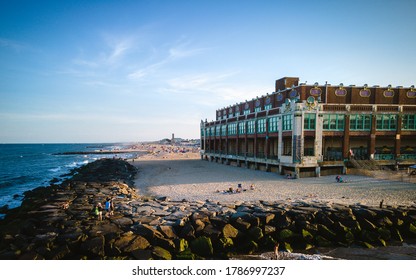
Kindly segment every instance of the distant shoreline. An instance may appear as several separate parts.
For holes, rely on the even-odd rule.
[[[143,153],[143,154],[147,153],[145,151],[135,150],[101,150],[99,151],[79,151],[65,152],[55,153],[52,155],[78,155],[97,154],[117,154],[134,153],[139,154]]]

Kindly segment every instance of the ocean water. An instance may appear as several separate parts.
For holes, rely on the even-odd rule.
[[[48,186],[51,180],[56,178],[61,181],[65,178],[63,175],[68,174],[71,170],[101,158],[117,157],[128,158],[134,156],[133,154],[111,154],[99,155],[95,154],[79,155],[55,155],[56,153],[71,152],[82,152],[100,150],[100,149],[111,150],[122,149],[126,145],[106,144],[0,144],[0,207],[6,205],[10,208],[14,208],[20,206],[25,191],[42,186]]]

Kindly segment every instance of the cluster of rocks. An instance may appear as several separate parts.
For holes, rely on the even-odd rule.
[[[5,219],[0,221],[0,259],[204,259],[227,259],[239,254],[252,254],[272,250],[278,243],[280,248],[289,251],[300,249],[313,251],[317,247],[362,246],[366,247],[383,246],[401,243],[408,239],[416,238],[416,206],[382,207],[378,208],[361,205],[345,205],[317,202],[260,201],[256,203],[249,202],[223,203],[212,201],[169,201],[168,197],[146,198],[141,197],[135,192],[132,180],[136,172],[135,168],[123,160],[105,159],[93,162],[75,171],[72,178],[59,185],[53,185],[33,190],[26,193],[21,207],[7,210]],[[97,202],[103,202],[108,197],[114,197],[115,214],[100,222],[91,210]]]

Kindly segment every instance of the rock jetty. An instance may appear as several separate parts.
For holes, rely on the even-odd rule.
[[[2,209],[6,216],[0,223],[0,259],[49,259],[205,259],[229,259],[236,255],[255,254],[272,250],[278,244],[284,251],[301,250],[313,250],[317,247],[340,247],[359,246],[368,248],[379,246],[397,245],[409,239],[416,238],[416,206],[393,206],[370,207],[363,205],[345,205],[321,202],[304,202],[270,201],[223,203],[212,201],[170,201],[168,197],[142,198],[134,189],[133,180],[137,170],[124,160],[114,159],[101,159],[73,171],[72,177],[61,184],[42,187],[26,192],[21,206],[13,209]],[[107,197],[112,197],[115,205],[114,214],[99,221],[92,210],[98,202],[104,203]]]

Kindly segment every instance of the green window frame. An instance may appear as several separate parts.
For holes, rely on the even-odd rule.
[[[227,126],[226,125],[222,125],[221,128],[221,136],[226,136],[227,130]]]
[[[262,109],[260,106],[255,108],[255,112],[259,112],[263,110]]]
[[[244,115],[246,115],[250,114],[250,109],[245,109],[247,110],[244,110],[243,114],[244,112]]]
[[[265,110],[269,110],[272,109],[272,104],[267,104],[269,105],[265,105],[264,108]]]
[[[238,123],[238,130],[240,135],[244,135],[246,132],[246,124],[245,122],[242,122]]]
[[[258,119],[257,122],[257,133],[265,133],[266,131],[266,119],[262,118],[263,119]]]
[[[285,131],[292,130],[293,124],[293,115],[289,114],[291,115],[283,115],[282,118],[282,130]]]
[[[251,121],[247,121],[247,134],[254,134],[255,132],[255,120],[249,120]]]
[[[350,116],[350,130],[359,131],[370,131],[371,129],[371,122],[372,116],[369,114],[353,114],[351,115]]]
[[[237,133],[237,124],[235,123],[230,123],[232,124],[228,124],[228,135],[236,135]]]
[[[396,130],[397,128],[397,115],[393,114],[380,114],[376,116],[376,129],[379,130]]]
[[[345,123],[345,115],[343,114],[325,114],[323,117],[323,130],[328,130],[343,131],[345,126],[344,121]]]
[[[416,130],[416,115],[414,114],[404,114],[402,118],[402,129],[405,130]]]
[[[316,128],[316,114],[310,113],[305,113],[304,116],[304,129],[307,130],[315,130]]]
[[[272,117],[268,118],[268,128],[269,132],[278,132],[278,117]]]
[[[221,134],[221,128],[218,124],[215,128],[215,134],[216,136],[220,136]]]

